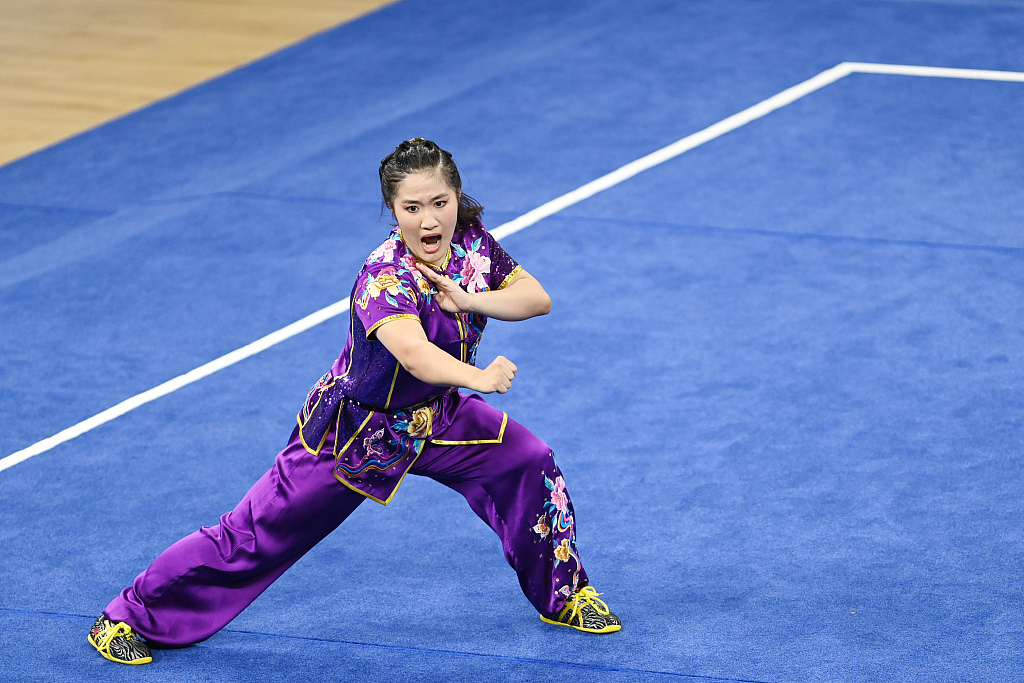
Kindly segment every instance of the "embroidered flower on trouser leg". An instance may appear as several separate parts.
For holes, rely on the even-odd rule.
[[[555,592],[564,598],[574,593],[579,585],[579,578],[582,567],[576,546],[575,523],[568,494],[565,488],[564,480],[556,466],[554,480],[545,475],[544,484],[550,492],[549,499],[544,505],[546,519],[540,521],[533,529],[539,533],[538,527],[542,523],[551,533],[552,550],[554,558],[553,564]],[[540,537],[547,537],[546,533]]]
[[[551,531],[551,527],[546,523],[544,515],[538,515],[538,520],[536,525],[532,528],[542,539],[547,537],[547,536]]]

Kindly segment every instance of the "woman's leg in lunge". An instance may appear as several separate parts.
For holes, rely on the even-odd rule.
[[[172,545],[103,611],[112,622],[124,621],[148,640],[171,646],[187,645],[208,638],[232,620],[289,567],[344,520],[365,498],[342,485],[333,475],[333,459],[308,454],[294,432],[288,446],[278,455],[274,465],[251,489],[233,511],[222,516],[219,526],[205,527]]]
[[[576,548],[574,511],[560,471],[548,446],[522,426],[509,418],[501,443],[447,446],[427,445],[412,472],[433,478],[465,496],[471,507],[500,537],[506,559],[516,572],[524,593],[542,615],[549,617],[560,614],[568,598],[589,582]]]

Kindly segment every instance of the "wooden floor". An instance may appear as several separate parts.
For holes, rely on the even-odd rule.
[[[6,163],[260,57],[330,27],[342,23],[392,1],[372,0],[0,0],[0,164]]]

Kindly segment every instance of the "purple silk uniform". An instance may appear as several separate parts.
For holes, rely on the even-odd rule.
[[[171,546],[103,611],[109,619],[126,622],[149,641],[172,646],[190,644],[209,637],[236,616],[290,566],[345,519],[366,497],[387,505],[407,472],[428,476],[464,494],[472,509],[500,536],[506,560],[517,573],[523,591],[538,611],[549,617],[560,611],[567,596],[589,583],[576,547],[574,511],[550,448],[518,423],[488,405],[481,397],[427,384],[411,376],[373,335],[377,327],[399,318],[418,319],[430,341],[459,360],[473,364],[486,317],[445,312],[436,304],[434,287],[419,271],[397,228],[367,259],[352,288],[350,336],[337,362],[311,389],[286,448],[278,455],[274,465],[215,527],[204,527]],[[471,293],[504,288],[522,269],[479,223],[457,227],[449,253],[438,270]]]
[[[343,484],[380,503],[387,504],[426,444],[461,445],[501,442],[508,417],[484,406],[468,408],[453,389],[427,384],[410,375],[374,336],[375,329],[388,322],[405,318],[419,320],[429,341],[459,360],[474,365],[480,337],[486,324],[485,316],[447,313],[438,306],[431,283],[416,267],[416,258],[407,250],[398,229],[367,258],[351,292],[351,326],[349,338],[338,360],[311,390],[298,420],[303,443],[311,454],[323,453],[322,443],[332,423],[338,438],[332,454],[336,461],[335,475]],[[504,288],[522,269],[478,223],[459,229],[442,265],[435,268],[472,293]]]

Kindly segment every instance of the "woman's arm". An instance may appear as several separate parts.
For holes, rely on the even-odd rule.
[[[454,313],[462,312],[479,314],[501,320],[510,321],[522,320],[549,313],[551,306],[550,298],[539,282],[523,269],[503,289],[473,293],[468,293],[450,279],[421,264],[417,264],[420,270],[434,285],[438,289],[437,300],[442,309]]]
[[[504,393],[509,389],[517,369],[513,363],[502,356],[497,357],[486,369],[480,369],[459,361],[429,341],[420,323],[410,318],[401,318],[383,324],[374,332],[377,338],[398,361],[406,371],[421,381],[438,386],[456,386],[483,393]]]

